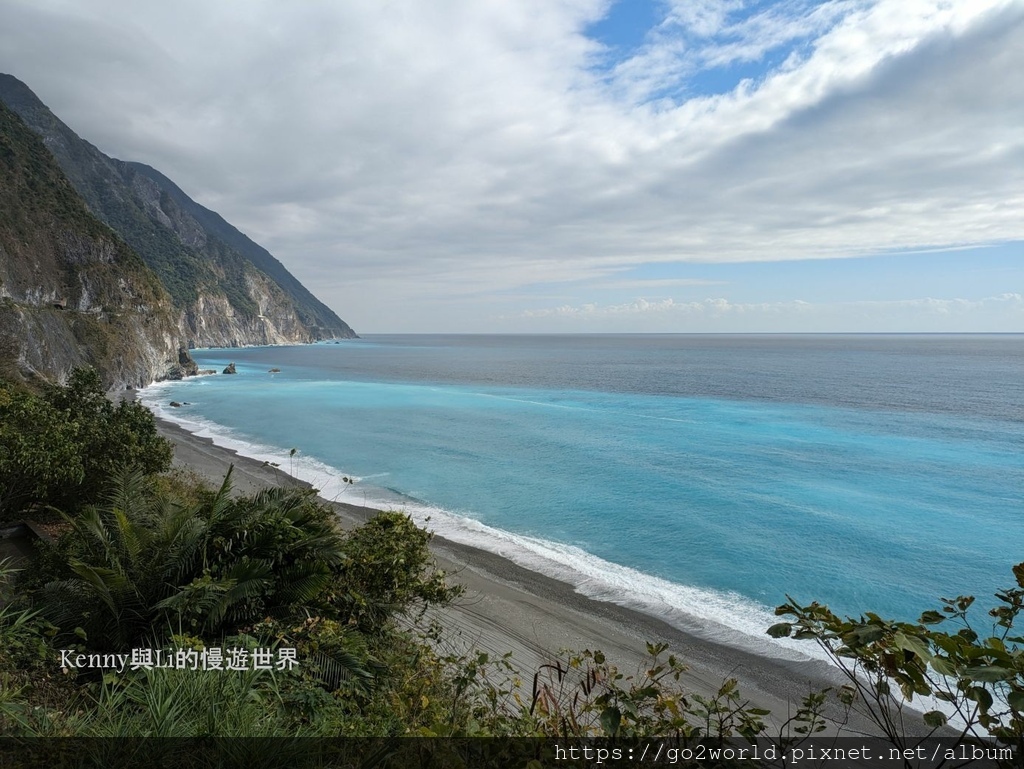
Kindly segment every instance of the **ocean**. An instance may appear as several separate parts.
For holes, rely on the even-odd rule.
[[[1024,335],[607,335],[523,336],[384,335],[318,345],[193,351],[201,369],[237,364],[238,376],[209,376],[151,386],[140,395],[159,415],[314,483],[330,499],[404,510],[445,537],[499,553],[527,567],[567,581],[589,596],[631,606],[701,635],[763,653],[787,656],[813,652],[806,643],[775,641],[764,636],[774,606],[786,600],[818,601],[845,615],[869,611],[909,621],[944,598],[973,593],[986,608],[994,591],[1012,584],[1011,566],[1024,558]]]

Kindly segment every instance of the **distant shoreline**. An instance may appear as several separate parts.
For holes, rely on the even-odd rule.
[[[571,585],[520,566],[500,555],[435,536],[432,545],[440,566],[466,587],[466,594],[456,605],[438,613],[437,618],[446,630],[446,641],[455,651],[484,650],[494,659],[512,651],[513,665],[528,679],[540,664],[552,660],[561,649],[599,649],[627,675],[637,671],[645,658],[645,642],[662,642],[691,668],[683,685],[701,695],[712,695],[726,678],[738,678],[742,696],[756,706],[769,709],[779,725],[793,714],[808,691],[844,683],[838,671],[822,661],[799,662],[768,658],[693,635],[636,610],[581,595]],[[175,465],[192,470],[212,485],[219,485],[230,466],[234,467],[232,479],[236,492],[249,493],[268,486],[287,484],[310,488],[310,484],[289,476],[286,472],[213,443],[172,422],[157,417],[158,431],[175,445]],[[334,508],[345,528],[355,526],[369,519],[380,510],[355,504],[323,500]],[[830,714],[839,719],[840,710],[837,704]],[[867,729],[866,723],[853,730],[859,734]],[[134,392],[126,392],[125,397],[134,398]]]

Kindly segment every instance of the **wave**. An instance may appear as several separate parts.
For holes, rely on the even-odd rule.
[[[158,396],[167,386],[163,382],[140,391],[139,399],[159,416],[217,445],[275,467],[283,473],[312,484],[326,500],[352,502],[379,509],[399,509],[443,539],[497,554],[524,568],[572,585],[582,596],[612,603],[652,616],[672,626],[715,643],[723,643],[762,656],[797,661],[827,658],[813,643],[768,638],[764,631],[777,620],[771,609],[737,593],[678,584],[596,556],[578,547],[491,527],[467,515],[443,509],[394,490],[364,482],[384,477],[386,472],[357,477],[308,455],[291,454],[291,449],[256,443],[237,431],[214,422],[163,406]],[[358,486],[347,484],[343,478],[351,478]]]

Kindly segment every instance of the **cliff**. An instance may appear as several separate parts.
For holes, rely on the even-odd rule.
[[[63,124],[20,80],[0,73],[0,98],[42,139],[91,211],[120,235],[153,271],[172,298],[180,338],[189,347],[230,346],[312,342],[323,339],[356,337],[352,329],[299,283],[274,257],[216,214],[196,203],[160,172],[142,164],[125,162],[108,157]]]
[[[88,364],[98,369],[109,387],[140,385],[170,375],[178,361],[179,334],[176,309],[158,279],[124,241],[92,215],[41,141],[12,111],[0,103],[0,376],[16,379],[51,378],[63,379],[73,367]]]

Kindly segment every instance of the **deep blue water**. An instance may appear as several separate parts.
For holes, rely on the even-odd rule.
[[[220,369],[232,360],[240,372],[150,388],[143,399],[157,407],[175,398],[191,405],[161,413],[197,424],[223,442],[275,461],[348,501],[403,507],[449,537],[499,551],[528,566],[571,581],[585,593],[633,605],[691,628],[721,623],[760,641],[772,607],[788,596],[824,602],[843,614],[873,611],[907,620],[936,605],[938,597],[973,592],[986,607],[993,592],[1012,583],[1011,566],[1024,558],[1024,337],[1017,335],[816,336],[423,336],[382,336],[322,345],[197,351],[199,366]],[[345,491],[336,477],[343,472],[360,479]]]

